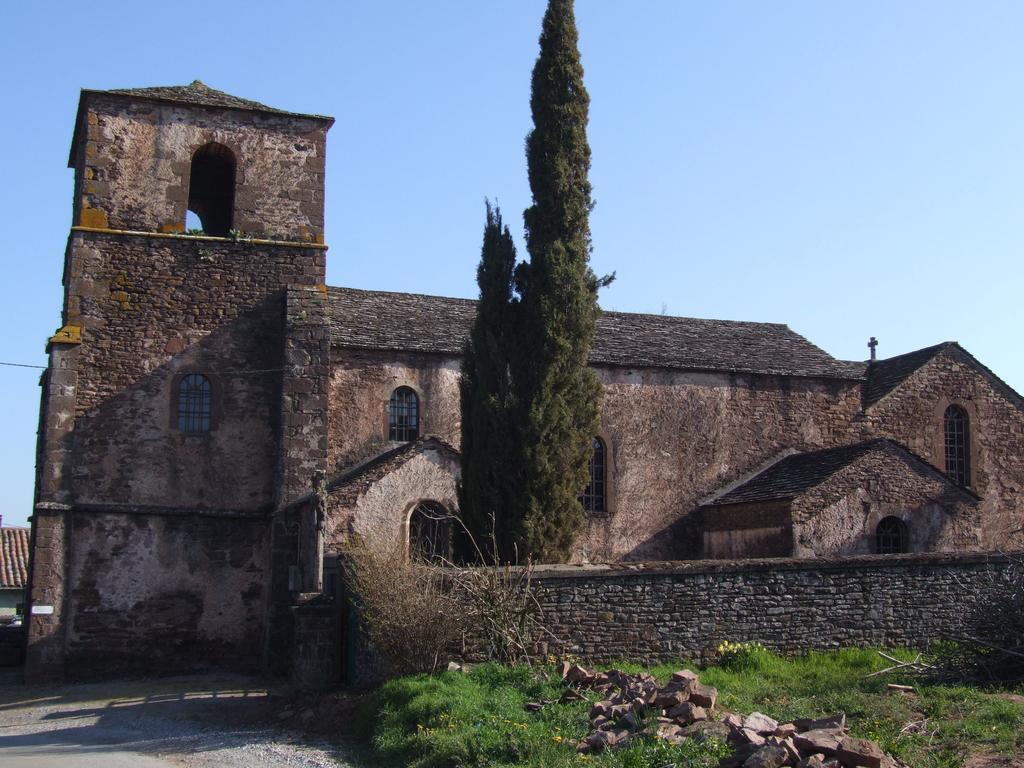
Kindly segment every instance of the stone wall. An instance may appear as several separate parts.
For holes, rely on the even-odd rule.
[[[321,248],[75,232],[69,242],[66,320],[82,327],[82,343],[75,350],[77,381],[71,469],[71,499],[80,503],[189,506],[241,510],[265,509],[275,501],[282,359],[283,291],[286,284],[323,282],[324,252]],[[208,433],[186,434],[176,430],[174,386],[186,372],[204,373],[212,382],[213,424]]]
[[[870,452],[795,500],[793,506],[795,556],[806,557],[871,554],[875,552],[875,533],[878,523],[885,517],[895,517],[905,522],[909,538],[909,552],[968,552],[981,550],[981,525],[976,498],[952,484],[919,462],[905,459],[897,448]]]
[[[945,464],[943,416],[948,405],[957,404],[967,411],[970,422],[971,487],[982,497],[980,511],[984,521],[982,546],[987,549],[1024,548],[1024,435],[1024,406],[1019,395],[979,368],[978,363],[956,347],[948,347],[882,399],[870,406],[856,424],[864,437],[885,436],[897,440],[944,471]]]
[[[149,673],[214,668],[254,671],[260,668],[263,658],[268,522],[267,518],[219,517],[183,512],[179,514],[105,513],[97,511],[70,513],[64,630],[66,637],[65,671],[68,676],[82,677],[139,672]]]
[[[700,555],[700,523],[692,513],[706,496],[789,448],[808,450],[848,442],[851,422],[860,408],[859,384],[853,381],[687,372],[658,369],[598,368],[605,389],[601,406],[601,433],[608,450],[608,515],[590,518],[577,543],[574,561],[611,561]],[[387,406],[390,393],[398,386],[411,386],[420,397],[422,419],[421,434],[437,434],[457,447],[459,439],[458,358],[438,355],[333,348],[331,365],[329,465],[331,476],[395,445],[387,442]]]
[[[83,93],[83,111],[76,135],[76,152],[72,160],[76,170],[75,224],[151,232],[183,230],[188,200],[192,155],[200,147],[213,141],[230,149],[237,163],[233,228],[278,239],[323,241],[324,177],[326,134],[332,121],[291,115],[189,106],[106,94]]]
[[[962,632],[970,610],[990,598],[992,573],[1006,567],[1007,559],[1001,556],[928,554],[817,560],[702,561],[612,566],[550,566],[537,568],[535,583],[541,590],[541,602],[549,626],[563,647],[548,646],[550,652],[571,652],[591,662],[609,663],[628,659],[639,662],[710,658],[721,641],[757,641],[782,653],[865,645],[920,647],[947,634]]]
[[[328,498],[327,550],[339,554],[350,536],[354,534],[388,552],[405,554],[409,539],[409,517],[418,503],[426,501],[436,502],[452,513],[458,508],[456,486],[460,473],[458,458],[449,451],[429,444],[400,462],[365,487],[355,484],[333,490]]]
[[[605,387],[601,408],[601,426],[610,459],[610,515],[591,519],[577,543],[575,559],[598,562],[693,557],[701,552],[700,521],[694,512],[705,497],[788,449],[809,450],[847,442],[850,421],[860,408],[858,383],[849,381],[640,369],[597,369]]]
[[[392,391],[401,386],[410,387],[417,393],[420,406],[420,435],[435,435],[457,447],[460,439],[460,421],[458,384],[460,360],[441,355],[343,349],[335,347],[332,351],[329,397],[329,476],[333,477],[353,465],[400,444],[388,441],[388,404]]]

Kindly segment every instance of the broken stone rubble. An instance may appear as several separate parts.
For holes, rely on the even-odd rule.
[[[701,683],[695,673],[689,670],[676,672],[665,686],[660,686],[648,672],[634,675],[614,669],[595,674],[577,664],[563,663],[560,672],[563,681],[574,694],[585,688],[603,695],[589,710],[590,732],[577,746],[579,753],[592,753],[623,746],[638,737],[661,739],[677,745],[689,739],[715,738],[728,744],[734,751],[720,761],[721,768],[898,768],[904,764],[887,754],[873,741],[849,737],[845,714],[839,713],[823,718],[798,720],[784,724],[758,711],[745,716],[716,709],[718,690]],[[527,703],[526,709],[534,712],[551,701]],[[563,696],[561,702],[577,698]]]

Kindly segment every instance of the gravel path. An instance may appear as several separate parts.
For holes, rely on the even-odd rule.
[[[169,768],[205,768],[214,766],[226,768],[352,768],[352,763],[341,745],[303,740],[300,735],[275,727],[273,693],[260,681],[245,677],[218,675],[41,687],[31,687],[0,680],[0,766],[26,768]]]

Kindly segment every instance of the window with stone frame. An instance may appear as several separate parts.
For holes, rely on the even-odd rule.
[[[589,482],[581,497],[581,503],[586,514],[595,516],[607,514],[607,459],[605,442],[599,437],[595,437],[593,441],[593,448],[589,463]]]
[[[178,384],[177,399],[177,427],[179,431],[189,433],[199,433],[210,432],[212,425],[212,388],[210,380],[202,374],[194,373],[183,376]]]
[[[909,552],[909,532],[905,523],[895,516],[888,516],[879,521],[875,533],[875,550],[877,554],[900,554]]]
[[[957,405],[950,405],[946,410],[944,416],[944,435],[945,469],[947,475],[953,482],[965,486],[970,484],[969,418],[967,412],[961,407]]]
[[[419,400],[414,390],[404,386],[396,388],[392,393],[389,401],[388,424],[388,439],[392,441],[410,442],[419,438]]]
[[[451,516],[441,504],[429,501],[418,504],[410,515],[409,524],[409,554],[411,559],[432,564],[439,564],[452,561],[452,535]]]

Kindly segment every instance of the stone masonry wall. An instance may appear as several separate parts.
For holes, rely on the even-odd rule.
[[[388,552],[400,552],[404,555],[409,535],[409,518],[416,505],[423,501],[434,501],[450,511],[457,510],[456,483],[461,471],[456,459],[445,451],[426,449],[407,460],[376,482],[362,494],[353,499],[345,492],[333,492],[328,499],[327,550],[336,553],[341,552],[349,537],[354,534]]]
[[[220,668],[254,671],[260,668],[263,656],[266,579],[264,568],[268,553],[268,520],[183,514],[172,515],[108,514],[98,512],[73,513],[68,538],[66,633],[66,673],[73,678],[137,672],[187,671],[193,669]]]
[[[788,449],[809,450],[847,442],[849,423],[860,407],[857,382],[656,370],[598,369],[605,388],[601,408],[601,430],[610,458],[610,516],[592,518],[577,544],[575,559],[596,562],[696,557],[701,552],[700,521],[694,511],[707,496]]]
[[[947,348],[888,395],[868,408],[855,426],[860,428],[863,437],[886,436],[899,441],[943,471],[945,466],[943,416],[949,404],[958,404],[968,412],[970,423],[971,486],[981,497],[982,547],[990,550],[1024,548],[1024,447],[1024,412],[1019,402],[1002,387],[995,385],[960,349]]]
[[[599,369],[599,374],[604,384],[601,433],[608,449],[609,515],[591,518],[577,543],[574,561],[611,561],[700,555],[701,543],[698,521],[690,514],[705,496],[789,448],[808,450],[848,442],[851,422],[861,406],[857,382],[644,369]],[[421,434],[437,434],[457,447],[459,441],[458,358],[333,348],[331,369],[329,463],[331,476],[360,461],[394,446],[386,441],[388,399],[395,386],[411,386],[420,396],[422,419]]]
[[[1007,559],[993,556],[929,554],[820,560],[702,561],[683,563],[653,563],[640,566],[538,567],[535,578],[547,623],[563,646],[549,645],[549,652],[571,652],[590,662],[607,663],[625,660],[644,662],[709,658],[721,641],[757,641],[784,654],[849,646],[872,645],[918,647],[964,629],[969,610],[990,598],[992,572],[1006,567]]]
[[[77,417],[73,434],[72,499],[79,503],[153,505],[251,510],[265,509],[274,502],[282,360],[283,290],[288,283],[322,283],[325,257],[323,249],[217,241],[73,232],[69,244],[66,321],[82,327],[82,343],[77,348]],[[175,417],[175,385],[188,372],[204,373],[213,383],[213,426],[209,433],[189,434],[178,432]]]
[[[910,552],[967,552],[981,550],[980,525],[977,502],[973,497],[948,483],[918,462],[908,461],[894,449],[869,453],[794,501],[793,508],[795,556],[810,557],[871,554],[875,553],[875,529],[882,518],[892,516],[901,519],[907,526]]]
[[[416,392],[420,403],[420,435],[436,435],[457,448],[460,440],[460,420],[458,383],[460,364],[458,359],[439,355],[368,351],[334,348],[332,352],[329,397],[329,476],[333,477],[355,464],[400,444],[388,441],[388,405],[391,394],[398,386],[409,386]]]
[[[269,236],[274,239],[323,241],[324,176],[326,136],[330,121],[297,116],[162,103],[93,93],[84,95],[88,109],[78,137],[74,223],[93,227],[99,223],[117,229],[152,232],[184,229],[193,152],[210,141],[222,144],[233,152],[237,164],[233,227],[244,232]]]

